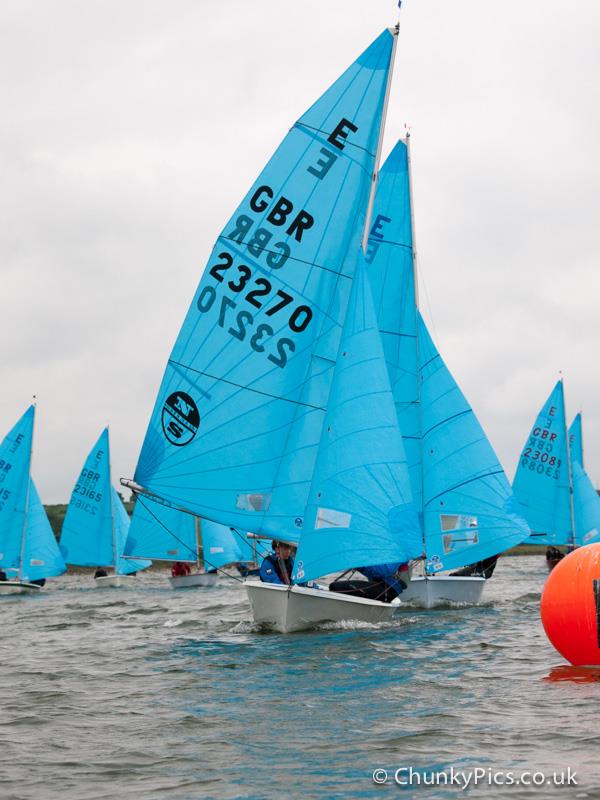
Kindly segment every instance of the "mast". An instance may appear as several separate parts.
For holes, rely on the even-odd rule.
[[[35,423],[36,398],[34,394],[33,401],[34,413],[33,415],[30,446],[30,451],[28,475],[27,489],[26,493],[23,524],[21,542],[18,571],[17,576],[20,582],[22,579],[22,571],[24,558],[26,534],[27,520],[29,505],[31,482],[31,471],[33,452],[33,439]]]
[[[564,392],[564,382],[562,376],[560,379],[562,394],[564,427],[565,435],[566,450],[568,474],[569,490],[569,506],[571,525],[571,531],[567,544],[569,552],[575,549],[575,528],[574,505],[574,501],[573,480],[570,448],[570,441],[566,419],[566,406]]]
[[[195,523],[196,541],[196,558],[197,572],[201,572],[202,562],[200,556],[200,551],[203,545],[202,539],[201,522],[200,517],[196,516],[194,518]]]
[[[115,575],[117,574],[118,558],[115,526],[114,511],[112,499],[111,466],[109,435],[109,430],[107,424],[107,434],[108,478],[108,490],[107,492],[110,504],[111,526],[113,551],[114,569]]]
[[[400,26],[399,20],[395,27],[389,31],[393,34],[393,41],[383,106],[379,134],[371,180],[371,185],[364,225],[362,241],[362,250],[366,253],[371,222],[377,186],[384,132],[392,80],[396,52]],[[398,4],[400,9],[401,3]]]
[[[418,331],[417,317],[419,306],[418,275],[417,270],[417,253],[414,217],[412,167],[410,145],[410,131],[407,130],[406,139],[409,194],[411,237],[411,253],[413,272],[413,278],[415,309],[415,331]],[[422,451],[422,439],[419,438],[421,498],[422,528],[423,553],[426,560],[426,544],[424,502],[424,477]],[[419,340],[417,334],[415,341],[417,372],[417,400],[419,432],[421,438],[422,428],[421,383],[419,365]]]

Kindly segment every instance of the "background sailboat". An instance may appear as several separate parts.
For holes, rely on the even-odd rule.
[[[35,406],[31,405],[22,417],[7,435],[0,446],[0,568],[9,580],[0,580],[0,594],[10,594],[39,591],[46,578],[64,573],[66,569],[45,511],[30,473],[35,411]]]
[[[196,517],[153,501],[148,496],[140,496],[136,502],[124,551],[124,557],[145,557],[157,560],[195,564],[197,570],[190,574],[171,577],[170,581],[172,588],[189,588],[215,585],[217,578],[217,570],[228,564],[245,562],[252,563],[256,561],[256,552],[251,542],[228,527],[207,521],[201,521]]]
[[[567,434],[563,379],[559,379],[539,412],[521,453],[513,484],[514,493],[521,505],[532,531],[528,543],[557,547],[566,546],[571,548],[600,540],[600,500],[583,466],[583,453],[581,415],[577,415]]]
[[[87,458],[73,490],[62,528],[60,540],[60,549],[67,563],[80,566],[113,568],[114,574],[96,578],[97,584],[103,586],[120,586],[126,584],[131,574],[150,566],[151,561],[124,559],[122,555],[130,523],[129,518],[121,500],[111,483],[109,439],[108,428],[105,428]]]
[[[408,140],[398,142],[381,169],[366,254],[382,340],[400,428],[407,455],[413,496],[419,513],[425,577],[412,579],[403,597],[428,605],[444,600],[474,602],[479,599],[484,584],[482,579],[442,576],[440,572],[459,568],[493,557],[524,540],[529,533],[526,523],[520,515],[508,481],[490,443],[467,400],[442,359],[418,310],[409,151]]]

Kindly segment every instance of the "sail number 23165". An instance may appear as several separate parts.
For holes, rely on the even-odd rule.
[[[226,272],[234,266],[233,256],[225,250],[218,255],[218,261],[210,267],[209,274],[233,294],[238,296],[235,300],[226,294],[222,295],[218,305],[218,325],[226,330],[228,334],[240,341],[248,340],[248,344],[255,352],[263,353],[268,349],[273,349],[269,340],[275,333],[274,327],[266,322],[255,323],[256,312],[244,308],[238,309],[238,300],[246,303],[255,309],[262,310],[265,305],[264,317],[274,318],[276,314],[279,322],[283,313],[287,316],[287,326],[292,333],[301,333],[307,328],[313,316],[311,308],[306,305],[296,305],[293,296],[282,289],[275,290],[268,277],[253,277],[252,271],[246,264],[238,264],[232,271],[236,274]],[[284,336],[277,339],[274,352],[267,353],[268,360],[282,368],[286,365],[289,353],[295,352],[295,344],[291,338]],[[195,305],[199,312],[204,314],[212,309],[217,299],[217,288],[206,284],[200,292]]]

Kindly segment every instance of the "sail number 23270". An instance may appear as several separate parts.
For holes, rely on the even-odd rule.
[[[281,336],[272,344],[271,339],[275,334],[274,326],[285,315],[290,333],[301,333],[307,328],[313,316],[311,308],[306,305],[296,305],[293,296],[282,289],[275,290],[268,277],[254,277],[251,268],[244,264],[234,265],[234,257],[224,250],[218,256],[218,261],[210,267],[209,274],[236,296],[236,300],[224,293],[217,304],[218,312],[218,325],[226,330],[228,334],[240,341],[246,341],[255,352],[265,353],[269,361],[282,368],[286,365],[289,354],[295,351],[294,341],[287,336]],[[212,309],[217,299],[217,288],[206,284],[201,290],[196,302],[197,311],[204,314]],[[260,312],[264,309],[263,316],[269,318],[274,323],[266,322],[255,323],[256,311],[237,307],[242,304],[247,304]]]

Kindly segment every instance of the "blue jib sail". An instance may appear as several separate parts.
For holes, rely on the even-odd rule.
[[[372,175],[394,36],[385,30],[291,129],[218,238],[167,365],[135,474],[136,483],[175,506],[223,524],[290,540],[299,538],[343,320],[355,266]]]
[[[496,555],[522,542],[528,535],[529,529],[520,512],[503,469],[475,414],[444,363],[419,314],[418,325],[419,369],[421,381],[422,458],[424,518],[427,559],[426,567],[429,572],[452,569]]]
[[[575,530],[575,545],[584,545],[600,541],[600,497],[592,483],[583,466],[583,447],[581,414],[577,414],[569,429],[569,436],[573,490],[573,499]]]
[[[121,528],[130,522],[121,503],[115,503],[111,484],[109,438],[108,428],[105,428],[88,455],[73,490],[63,524],[60,540],[60,548],[66,563],[84,566],[113,566],[118,569],[123,537]],[[127,571],[136,571],[135,566]],[[144,569],[140,564],[137,569]]]
[[[114,542],[116,557],[115,570],[116,574],[127,574],[134,573],[148,567],[153,563],[149,560],[137,559],[125,559],[122,556],[130,525],[130,520],[123,503],[120,497],[112,485],[110,487],[111,506],[113,518]]]
[[[536,544],[564,545],[573,541],[570,502],[570,486],[563,386],[563,382],[559,379],[537,417],[520,456],[513,484],[513,490],[532,531],[528,542]]]
[[[66,566],[58,547],[57,542],[33,480],[31,478],[25,535],[22,552],[22,560],[20,577],[26,581],[30,581],[60,575],[66,571]]]
[[[314,579],[334,571],[383,563],[405,562],[422,554],[423,546],[417,514],[412,499],[409,474],[365,266],[360,262],[356,270],[338,355],[306,513],[304,529],[300,540],[293,578],[296,582]]]
[[[578,462],[583,468],[583,451],[582,428],[581,413],[578,413],[574,419],[568,431],[571,462]]]
[[[34,483],[30,476],[30,467],[35,406],[31,405],[0,445],[0,567],[5,570],[9,578],[17,578],[28,581],[62,574],[66,568],[58,549],[56,541]]]

